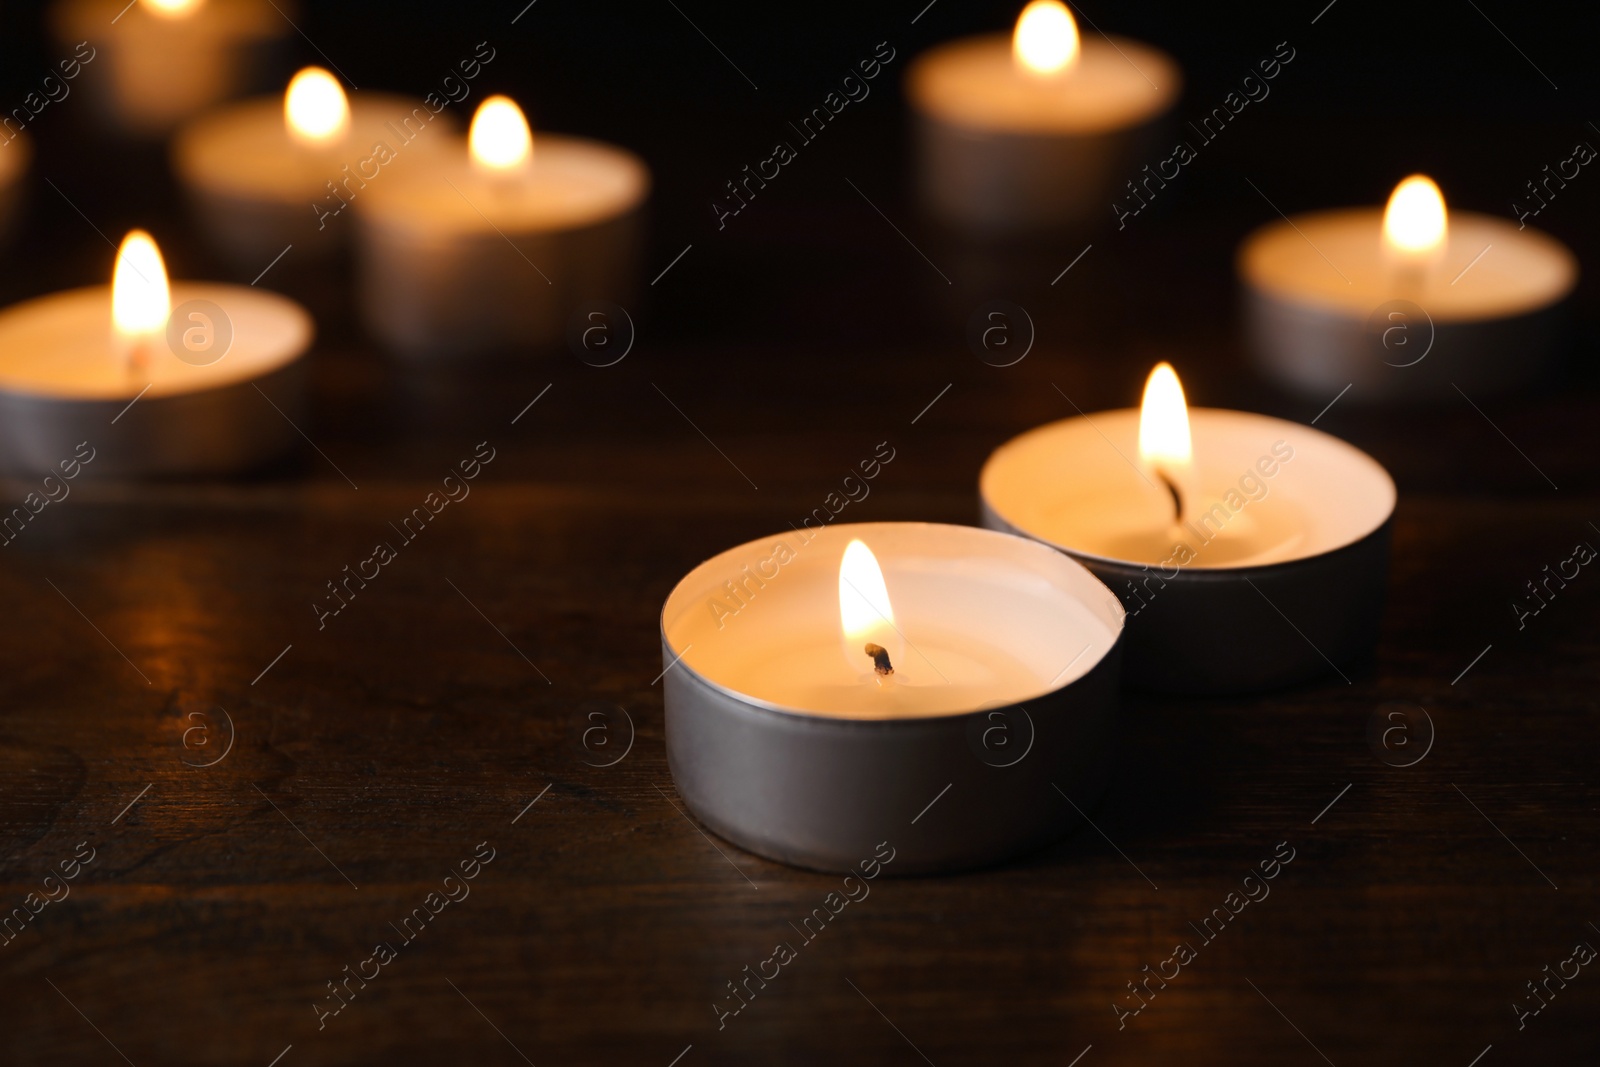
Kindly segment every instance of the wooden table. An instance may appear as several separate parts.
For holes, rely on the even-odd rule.
[[[848,519],[976,521],[975,476],[989,449],[1040,421],[1132,403],[1152,361],[1177,361],[1193,401],[1311,420],[1326,403],[1271,393],[1237,354],[1228,251],[1247,227],[1273,216],[1237,175],[1293,183],[1294,165],[1275,154],[1299,134],[1263,115],[1245,156],[1208,162],[1183,207],[1083,241],[1094,247],[1053,285],[1080,243],[1013,261],[1024,276],[997,289],[1034,313],[1039,339],[1025,361],[1000,370],[967,351],[964,324],[985,294],[976,263],[917,223],[880,132],[896,121],[891,106],[718,234],[667,176],[646,274],[633,352],[604,370],[561,351],[494,368],[400,369],[361,339],[343,270],[285,259],[264,279],[311,302],[321,324],[308,448],[280,468],[243,481],[144,485],[77,482],[1,555],[0,905],[21,907],[74,852],[94,859],[0,950],[0,1062],[157,1064],[548,1063],[1339,1064],[1578,1063],[1600,1054],[1600,976],[1586,967],[1520,1028],[1512,1006],[1581,942],[1600,946],[1596,847],[1600,580],[1585,571],[1521,629],[1509,604],[1580,541],[1600,546],[1596,376],[1587,367],[1541,393],[1390,413],[1334,403],[1317,424],[1372,451],[1401,485],[1388,608],[1376,657],[1287,692],[1206,701],[1127,695],[1117,776],[1090,829],[1015,864],[956,877],[877,881],[741,1011],[720,1023],[714,1007],[840,880],[767,862],[707,834],[684,812],[663,756],[658,620],[664,594],[691,565],[723,548],[797,523],[881,440],[898,454]],[[312,605],[483,441],[494,454],[465,499],[446,508],[340,611],[321,619]],[[48,267],[7,275],[9,297],[41,291],[41,277],[89,279],[104,251],[82,220],[45,187],[25,245]],[[1262,859],[1293,853],[1268,895],[1207,941],[1195,929]],[[108,233],[120,209],[68,155],[50,175]],[[1151,997],[1130,993],[1182,943],[1196,956]],[[372,980],[332,992],[383,940],[401,946]],[[440,903],[446,876],[482,856],[464,900]],[[414,908],[439,909],[407,942],[398,929]],[[176,260],[204,268],[205,252],[179,237]],[[1594,314],[1580,304],[1583,354],[1593,356]],[[1398,722],[1412,748],[1371,741]],[[1592,225],[1577,252],[1600,263]]]

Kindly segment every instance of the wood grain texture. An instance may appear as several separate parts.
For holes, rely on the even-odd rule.
[[[1237,175],[1321,207],[1304,152],[1346,129],[1260,121],[1232,154],[1202,159],[1170,214],[1001,262],[971,255],[913,221],[886,103],[719,235],[699,221],[705,207],[659,143],[650,154],[664,181],[646,276],[695,243],[638,307],[639,343],[624,362],[598,370],[561,351],[497,367],[398,368],[360,338],[343,266],[281,261],[265,281],[307,300],[319,318],[308,447],[276,469],[230,483],[78,484],[0,555],[0,908],[19,906],[82,841],[96,852],[70,889],[0,948],[0,1063],[195,1064],[673,1064],[1471,1064],[1592,1062],[1600,1051],[1600,975],[1587,968],[1521,1029],[1510,1005],[1580,940],[1600,945],[1598,577],[1586,570],[1521,630],[1509,605],[1530,578],[1600,534],[1593,287],[1584,282],[1572,370],[1540,393],[1388,413],[1337,403],[1316,425],[1370,450],[1402,489],[1383,639],[1372,660],[1295,689],[1246,698],[1178,700],[1128,693],[1116,777],[1089,830],[1014,864],[953,878],[879,879],[722,1029],[713,1007],[839,880],[770,863],[706,835],[681,811],[664,758],[658,635],[660,603],[681,574],[718,550],[798,523],[879,440],[897,456],[843,519],[977,521],[976,473],[991,448],[1040,421],[1133,404],[1150,363],[1173,358],[1194,402],[1311,420],[1327,402],[1277,395],[1247,373],[1236,345],[1228,255],[1240,234],[1272,215]],[[97,277],[98,238],[43,186],[37,216],[0,288],[7,299]],[[496,454],[474,483],[322,628],[311,605],[482,441]],[[338,1015],[320,1021],[315,1005],[484,841],[495,857]],[[1039,329],[1034,351],[1013,368],[985,366],[962,339],[970,312],[996,294],[1028,306]],[[1374,716],[1391,703],[1427,709],[1437,740],[1416,766],[1386,766],[1368,741]],[[107,233],[132,211],[95,183],[90,150],[58,142],[52,174]],[[187,273],[218,270],[178,217],[151,156],[125,157]],[[1269,892],[1205,945],[1194,929],[1282,841],[1295,851]],[[1506,123],[1439,149],[1465,175],[1491,142],[1538,159],[1543,137]],[[1112,1006],[1183,941],[1200,951],[1123,1029]],[[626,758],[606,768],[579,741],[598,713],[623,743],[622,708],[636,732]],[[1561,200],[1580,259],[1600,262],[1593,193]],[[851,175],[938,265],[937,274],[841,180]],[[1091,239],[1095,248],[1056,285],[1049,282]],[[951,792],[925,818],[971,800]]]

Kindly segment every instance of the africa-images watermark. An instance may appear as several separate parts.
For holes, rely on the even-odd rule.
[[[1553,166],[1546,164],[1542,170],[1543,178],[1526,180],[1525,185],[1531,200],[1521,203],[1513,200],[1511,208],[1519,223],[1519,230],[1526,228],[1528,219],[1540,214],[1567,184],[1581,174],[1581,168],[1596,157],[1596,150],[1588,142],[1579,142],[1573,148],[1570,156]]]
[[[1259,876],[1253,871],[1242,879],[1240,889],[1228,892],[1219,906],[1213,908],[1198,926],[1190,924],[1200,938],[1200,950],[1207,946],[1253,902],[1263,902],[1271,893],[1269,882],[1278,876],[1297,854],[1287,841],[1277,843],[1272,857],[1258,862]],[[1131,1007],[1113,1000],[1111,1006],[1119,1022],[1119,1030],[1125,1029],[1128,1020],[1136,1017],[1155,1000],[1158,992],[1180,976],[1183,969],[1198,958],[1200,952],[1191,941],[1177,943],[1170,956],[1158,962],[1154,972],[1147,963],[1141,967],[1142,975],[1126,983],[1131,995],[1123,997],[1136,1005]],[[1158,988],[1151,989],[1152,980]]]
[[[1270,481],[1294,456],[1294,448],[1281,439],[1272,445],[1269,454],[1264,454],[1214,503],[1195,518],[1183,521],[1180,528],[1192,536],[1195,542],[1179,541],[1173,547],[1168,557],[1157,565],[1164,573],[1154,572],[1149,564],[1142,565],[1143,572],[1138,585],[1131,579],[1125,583],[1138,605],[1136,609],[1127,597],[1123,598],[1128,615],[1137,615],[1157,593],[1185,567],[1200,559],[1206,547],[1214,541],[1231,519],[1251,504],[1265,500],[1270,492]]]
[[[861,873],[859,879],[853,874],[844,877],[840,891],[828,891],[820,904],[801,920],[800,926],[789,923],[799,936],[801,948],[810,943],[851,903],[864,901],[871,892],[867,883],[881,873],[882,868],[893,861],[897,851],[886,841],[876,845],[874,856],[858,863]],[[741,1013],[770,982],[777,979],[783,968],[798,958],[798,950],[792,942],[785,940],[778,943],[770,956],[757,963],[754,973],[748,964],[741,970],[744,976],[737,986],[732,979],[726,983],[731,995],[723,999],[729,1006],[713,1002],[711,1006],[719,1022],[718,1030],[724,1029],[728,1019]]]
[[[982,305],[969,316],[966,333],[969,350],[979,359],[990,366],[1003,368],[1015,365],[1028,355],[1035,340],[1035,327],[1030,314],[1021,306],[1005,300],[992,300]]]
[[[44,476],[39,490],[28,492],[19,506],[13,507],[10,513],[0,520],[0,547],[6,547],[15,540],[33,519],[52,503],[64,501],[72,491],[69,484],[96,455],[96,450],[87,441],[77,444],[73,456],[59,460],[60,478],[53,474]]]
[[[34,919],[50,905],[65,900],[71,893],[70,884],[97,855],[97,851],[85,841],[77,844],[71,858],[60,860],[57,866],[60,873],[51,872],[41,879],[40,890],[28,892],[21,903],[0,919],[0,947],[6,947],[22,933]]]
[[[620,763],[630,753],[636,738],[635,726],[628,710],[620,705],[608,705],[603,707],[583,709],[575,713],[571,721],[571,750],[578,760],[588,766],[598,768],[608,768]]]
[[[1570,555],[1554,564],[1545,564],[1541,570],[1542,578],[1529,579],[1524,584],[1529,595],[1527,599],[1513,599],[1510,604],[1519,631],[1526,628],[1527,620],[1541,613],[1569,583],[1580,576],[1581,569],[1596,558],[1596,551],[1587,541],[1579,541]]]
[[[832,90],[796,125],[791,121],[788,126],[796,132],[799,146],[809,145],[851,102],[863,102],[872,92],[869,84],[897,54],[886,40],[876,46],[872,57],[858,61],[855,69],[841,78],[838,89]],[[775,144],[769,157],[760,161],[753,170],[747,163],[742,169],[742,176],[724,182],[731,201],[712,200],[710,207],[721,231],[725,229],[727,220],[741,213],[755,197],[757,191],[782,174],[782,168],[798,158],[797,148],[789,140],[780,140]]]
[[[184,751],[182,761],[186,766],[203,769],[215,766],[230,754],[237,737],[237,732],[231,717],[225,708],[219,706],[214,710],[221,714],[221,720],[226,726],[226,739],[219,744],[212,743],[212,713],[191,709],[184,718],[190,725],[185,728],[181,736],[181,746]]]
[[[628,355],[636,339],[636,330],[631,316],[625,307],[603,300],[590,300],[579,305],[568,318],[567,337],[569,348],[580,360],[592,367],[603,368],[614,366]]]
[[[727,618],[737,615],[752,602],[767,583],[777,578],[784,566],[798,557],[799,551],[815,540],[812,524],[819,528],[833,522],[851,503],[865,500],[871,491],[870,484],[896,456],[896,450],[886,441],[878,443],[872,456],[858,462],[859,477],[855,470],[843,477],[838,490],[830,490],[822,504],[802,519],[796,528],[800,549],[791,546],[785,538],[776,539],[769,554],[752,565],[746,564],[738,576],[724,583],[724,594],[708,597],[707,606],[719,630],[724,628]]]
[[[13,108],[7,116],[0,120],[0,133],[5,136],[0,142],[0,147],[8,145],[51,104],[65,100],[72,90],[68,83],[82,73],[82,68],[94,60],[98,52],[86,40],[75,45],[73,56],[59,61],[60,75],[53,73],[44,76],[38,90],[31,90],[24,96],[22,104]]]
[[[1569,982],[1580,976],[1581,969],[1596,958],[1596,949],[1586,941],[1579,941],[1574,946],[1571,955],[1557,963],[1554,972],[1548,963],[1541,968],[1542,979],[1526,981],[1529,996],[1526,1002],[1516,999],[1511,1002],[1511,1008],[1517,1018],[1519,1031],[1526,1028],[1528,1019],[1540,1014]]]
[[[1199,150],[1213,142],[1250,103],[1264,101],[1272,92],[1267,83],[1277,77],[1296,56],[1296,51],[1286,41],[1277,43],[1273,56],[1258,62],[1259,77],[1253,72],[1243,77],[1239,89],[1228,91],[1221,103],[1200,119],[1199,127],[1192,120],[1187,125],[1199,136],[1199,149],[1188,140],[1180,141],[1168,156],[1156,163],[1153,172],[1150,165],[1143,166],[1143,178],[1131,179],[1125,182],[1130,194],[1126,201],[1119,199],[1110,206],[1121,230],[1125,229],[1127,219],[1140,214],[1167,184],[1181,175],[1182,168],[1198,158]]]
[[[1430,752],[1435,740],[1435,729],[1431,716],[1421,705],[1403,702],[1387,702],[1374,708],[1368,719],[1367,738],[1371,753],[1382,763],[1393,768],[1408,768],[1421,762]]]
[[[350,964],[342,968],[343,977],[326,981],[328,995],[312,1005],[319,1022],[318,1030],[325,1029],[328,1019],[338,1016],[370,982],[378,978],[383,968],[398,959],[401,950],[409,946],[429,924],[451,904],[465,901],[472,891],[469,885],[496,856],[496,852],[486,840],[475,847],[472,857],[458,862],[459,876],[454,872],[443,877],[440,890],[428,891],[421,903],[402,919],[399,926],[389,923],[401,939],[398,944],[385,940],[376,944],[371,955],[356,964],[353,973]]]
[[[320,230],[325,229],[327,220],[341,213],[367,184],[379,176],[383,168],[398,158],[399,151],[427,129],[432,119],[452,104],[459,104],[470,96],[471,88],[469,84],[498,53],[484,41],[478,43],[473,56],[458,61],[461,78],[452,73],[442,77],[439,90],[429,91],[423,99],[423,106],[416,108],[397,125],[392,121],[385,124],[394,135],[394,145],[385,140],[374,141],[367,156],[354,164],[354,174],[349,163],[341,168],[342,178],[337,177],[326,182],[327,196],[311,205]]]
[[[462,502],[471,494],[470,482],[497,456],[496,451],[485,440],[477,445],[473,457],[458,462],[459,475],[454,471],[444,476],[440,489],[428,492],[421,503],[400,520],[400,525],[390,524],[397,534],[400,548],[404,548],[419,537],[422,532],[449,504]],[[356,563],[354,570],[347,564],[342,569],[342,577],[327,581],[328,595],[311,605],[320,630],[325,629],[327,620],[341,613],[371,581],[378,578],[384,567],[398,558],[399,550],[386,539],[375,544],[372,555]]]

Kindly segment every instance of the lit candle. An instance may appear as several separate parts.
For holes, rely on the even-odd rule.
[[[298,441],[296,424],[304,419],[302,360],[314,331],[310,316],[298,305],[274,293],[248,287],[198,283],[169,283],[159,250],[146,232],[132,231],[119,248],[111,284],[38,297],[0,312],[0,466],[48,473],[85,442],[96,452],[92,474],[136,476],[221,473],[246,469],[276,457]]]
[[[68,47],[87,40],[96,51],[95,71],[106,70],[86,80],[89,93],[98,94],[98,107],[113,124],[133,136],[157,138],[211,105],[251,88],[270,61],[272,49],[293,30],[290,22],[266,0],[59,0],[52,12],[55,36]]]
[[[559,342],[576,301],[601,297],[624,303],[633,284],[640,210],[651,183],[646,165],[630,152],[601,142],[545,133],[533,136],[520,108],[508,98],[495,95],[478,106],[466,144],[459,142],[364,192],[354,205],[358,220],[361,307],[368,329],[397,352],[415,357],[503,352]]]
[[[893,608],[881,568],[872,552],[863,541],[851,540],[840,561],[838,589],[842,646],[847,669],[858,682],[869,678],[863,670],[864,664],[871,663],[871,678],[880,689],[895,678],[894,662],[902,664],[901,680],[905,679],[904,637],[895,622]],[[897,695],[900,689],[896,686],[887,691]]]
[[[18,133],[0,143],[0,238],[8,234],[16,218],[24,187],[24,179],[32,162],[33,152],[32,139],[25,133]]]
[[[1437,185],[1424,175],[1414,175],[1399,183],[1385,207],[1323,211],[1272,222],[1248,236],[1237,255],[1250,345],[1255,361],[1278,382],[1311,398],[1329,399],[1351,387],[1349,400],[1459,400],[1458,389],[1472,395],[1529,384],[1549,372],[1557,356],[1565,301],[1577,283],[1577,261],[1564,245],[1540,231],[1487,215],[1448,209]]]
[[[919,181],[924,202],[938,218],[961,229],[997,236],[1076,224],[1107,213],[1121,183],[1134,174],[1154,132],[1156,120],[1173,106],[1182,85],[1178,67],[1168,55],[1126,38],[1081,37],[1070,11],[1057,0],[1034,0],[1021,12],[1013,34],[974,37],[942,45],[919,57],[908,72],[907,94],[918,119]]]
[[[986,526],[1035,538],[1083,562],[1121,597],[1128,612],[1129,679],[1135,685],[1177,693],[1246,691],[1299,682],[1329,673],[1374,646],[1384,586],[1395,487],[1387,472],[1364,452],[1310,427],[1245,412],[1187,407],[1172,369],[1164,363],[1152,373],[1142,408],[1098,413],[1041,426],[1003,445],[987,461],[979,481]]]
[[[423,157],[450,143],[457,126],[453,116],[430,108],[421,100],[368,91],[350,102],[337,79],[325,69],[309,67],[294,75],[282,97],[260,98],[216,109],[183,127],[172,145],[173,167],[196,209],[202,232],[241,267],[255,273],[292,243],[296,260],[325,255],[340,247],[355,224],[349,217],[341,217],[344,205],[362,196],[369,185],[385,182]]]
[[[685,801],[710,827],[749,850],[806,866],[844,870],[887,836],[895,836],[900,872],[948,869],[996,860],[1049,840],[1074,822],[1070,807],[1050,800],[1052,780],[1075,797],[1092,799],[1106,783],[1123,612],[1115,597],[1081,565],[1028,540],[968,527],[885,523],[837,526],[763,539],[722,553],[691,571],[669,595],[662,617],[667,746],[673,776]],[[946,785],[960,792],[958,815],[915,827],[909,821]]]
[[[157,347],[165,341],[164,332],[172,307],[170,286],[162,257],[152,238],[145,231],[135,230],[127,235],[118,250],[114,266],[111,290],[111,337],[115,363],[123,367],[125,377],[147,381],[152,368],[157,362]]]

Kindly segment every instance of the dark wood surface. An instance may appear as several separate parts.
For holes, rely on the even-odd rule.
[[[976,521],[976,471],[993,446],[1041,421],[1133,402],[1150,363],[1172,358],[1197,402],[1311,420],[1330,398],[1291,399],[1257,381],[1239,356],[1229,255],[1240,235],[1275,214],[1241,179],[1271,188],[1288,211],[1383,194],[1376,179],[1331,202],[1322,154],[1354,140],[1358,123],[1261,118],[1232,154],[1204,160],[1168,213],[1011,260],[1018,276],[985,283],[967,254],[917,221],[907,195],[893,98],[723,234],[710,225],[701,183],[676,178],[670,150],[651,156],[662,183],[644,281],[694,245],[635,305],[640,337],[628,359],[600,370],[558,351],[503,366],[406,371],[361,339],[344,266],[284,260],[264,282],[306,299],[319,318],[309,447],[277,469],[234,482],[76,485],[0,554],[0,907],[18,906],[83,841],[95,851],[66,896],[0,948],[0,1062],[178,1064],[531,1063],[1356,1064],[1580,1063],[1600,1055],[1600,975],[1588,966],[1520,1029],[1512,1005],[1581,941],[1600,947],[1596,693],[1600,691],[1599,579],[1586,570],[1520,631],[1510,602],[1582,540],[1600,546],[1592,283],[1584,283],[1570,368],[1538,392],[1392,412],[1336,403],[1317,424],[1370,450],[1402,490],[1383,638],[1372,660],[1289,691],[1230,699],[1125,698],[1126,739],[1094,829],[1003,868],[945,878],[880,879],[723,1029],[712,1006],[840,881],[764,861],[705,834],[683,811],[664,760],[658,631],[661,600],[686,569],[717,550],[798,522],[880,440],[898,456],[846,518]],[[185,227],[153,153],[118,149],[134,181],[118,193],[96,181],[92,142],[61,138],[42,159],[34,206],[3,288],[10,299],[97,279],[110,254],[96,236],[155,213],[180,275],[222,271]],[[466,500],[450,506],[322,630],[310,605],[483,440],[496,451]],[[1123,1029],[1112,1006],[1193,931],[1283,841],[1295,852],[1284,872]],[[495,857],[428,928],[320,1030],[315,1005],[484,841]],[[1014,368],[983,365],[962,340],[967,315],[992,295],[1019,301],[1040,323],[1037,347]],[[1497,175],[1531,174],[1579,128],[1509,118],[1471,128],[1472,139],[1501,146]],[[1374,719],[1397,707],[1426,709],[1436,739],[1415,766],[1389,766],[1368,737]],[[1550,227],[1596,263],[1594,192],[1576,189]],[[1466,175],[1479,160],[1459,124],[1427,153]],[[633,747],[612,767],[580,738],[601,712],[614,754],[629,736]],[[1484,177],[1466,196],[1504,214],[1499,186]],[[1472,40],[1496,68],[1520,62],[1488,36]],[[1048,281],[1088,243],[1094,249],[1054,287]],[[1406,164],[1351,162],[1363,177]]]

